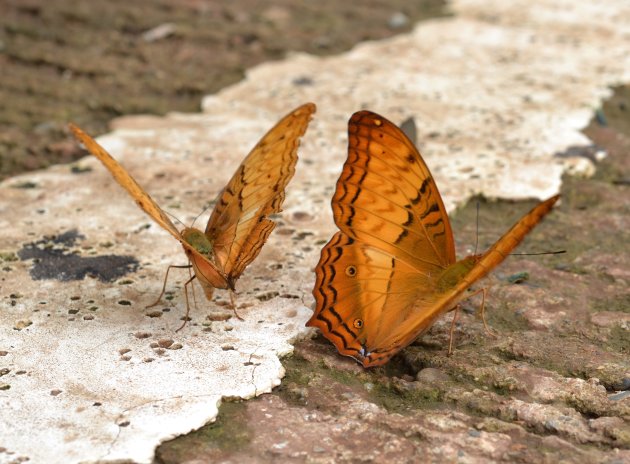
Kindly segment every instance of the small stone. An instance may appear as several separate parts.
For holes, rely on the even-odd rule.
[[[164,39],[176,33],[176,25],[173,23],[164,23],[146,31],[142,35],[142,39],[146,42],[150,43]]]
[[[530,277],[528,272],[518,272],[507,277],[507,282],[514,284],[519,284],[529,280],[529,276]]]
[[[175,342],[171,339],[161,339],[159,340],[158,341],[158,345],[163,348],[169,348]]]
[[[218,313],[214,314],[206,315],[206,319],[210,321],[224,321],[229,320],[232,316],[232,314],[226,313]]]
[[[302,222],[306,222],[311,221],[315,218],[309,213],[300,211],[297,211],[292,214],[292,219],[296,221]]]
[[[393,13],[390,17],[388,21],[388,27],[392,29],[400,29],[406,27],[409,23],[409,17],[402,12],[398,11]]]
[[[27,327],[31,325],[32,325],[32,321],[28,320],[21,320],[17,321],[14,327],[14,330],[22,330]]]

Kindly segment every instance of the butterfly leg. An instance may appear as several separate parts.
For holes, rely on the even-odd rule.
[[[460,306],[461,305],[457,304],[454,309],[454,314],[450,330],[449,344],[448,351],[448,356],[451,356],[453,352],[452,348],[453,346],[454,331],[456,322],[459,314]]]
[[[491,336],[496,338],[497,334],[489,327],[485,318],[485,303],[488,289],[485,287],[475,291],[466,297],[471,298],[476,295],[480,293],[482,294],[482,299],[479,310],[480,315],[485,329],[487,334]]]
[[[182,325],[175,331],[178,332],[183,329],[187,322],[190,320],[189,315],[190,310],[188,294],[188,286],[192,283],[196,276],[192,275],[186,282],[184,285],[184,290],[186,305],[186,312],[183,321]],[[193,288],[193,300],[196,302],[195,300],[194,287]]]
[[[156,301],[153,303],[145,307],[148,308],[153,307],[159,304],[165,292],[166,285],[169,273],[172,267],[173,268],[186,268],[190,269],[192,265],[169,265],[167,269],[165,277],[163,282],[163,286],[161,291]]]
[[[235,315],[239,320],[244,321],[244,319],[237,313],[236,309],[236,305],[235,292],[229,288],[229,292],[231,307]]]

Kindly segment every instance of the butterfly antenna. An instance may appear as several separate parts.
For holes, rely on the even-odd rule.
[[[477,254],[479,238],[479,221],[480,203],[481,202],[477,201],[476,206],[476,240],[475,245],[474,252],[475,256]]]
[[[204,208],[197,216],[196,215],[192,222],[191,227],[194,227],[194,225],[196,221],[208,208]]]
[[[566,250],[558,250],[556,251],[541,252],[531,253],[512,253],[509,255],[516,256],[528,256],[549,255],[562,254],[566,253]]]
[[[184,228],[187,227],[180,219],[173,214],[167,211],[165,211],[168,216],[169,216],[175,221],[181,224]]]
[[[206,206],[202,209],[202,210],[194,219],[191,225],[191,227],[194,227],[194,224],[198,218],[202,215],[212,207],[216,204],[216,200],[215,200],[211,202]]]

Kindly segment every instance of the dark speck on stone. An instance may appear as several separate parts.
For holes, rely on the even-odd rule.
[[[308,86],[313,85],[313,80],[309,77],[305,76],[301,76],[296,78],[291,82],[295,85],[298,86]]]

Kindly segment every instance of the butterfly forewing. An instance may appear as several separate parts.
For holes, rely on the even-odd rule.
[[[294,174],[300,137],[304,134],[312,115],[316,109],[314,104],[310,103],[299,107],[279,121],[258,143],[239,167],[219,197],[206,229],[206,233],[213,242],[216,259],[225,274],[234,280],[240,275],[248,264],[256,257],[275,225],[267,216],[280,211],[285,195],[284,189]]]
[[[182,239],[179,232],[167,215],[124,168],[102,147],[91,137],[73,123],[68,125],[77,140],[81,142],[89,152],[101,161],[110,172],[115,179],[134,199],[141,208],[162,227],[169,232],[182,243]]]
[[[491,247],[484,253],[479,258],[476,264],[460,283],[459,287],[452,290],[452,293],[461,292],[472,285],[476,281],[484,277],[503,261],[522,241],[525,237],[551,210],[560,197],[559,195],[555,195],[537,205],[524,216]]]
[[[71,124],[69,126],[74,135],[86,148],[89,152],[100,160],[110,172],[115,179],[132,197],[140,207],[146,213],[163,228],[173,235],[182,245],[190,261],[194,266],[197,276],[202,284],[207,283],[217,288],[228,288],[228,282],[225,276],[209,258],[203,255],[187,242],[166,214],[150,196],[120,164],[102,147],[91,137],[75,125]]]
[[[349,122],[349,136],[348,157],[337,185],[332,204],[335,221],[339,228],[350,236],[393,254],[415,266],[423,268],[427,266],[443,269],[456,260],[451,227],[435,182],[416,148],[394,124],[371,112],[361,111],[353,115]]]

